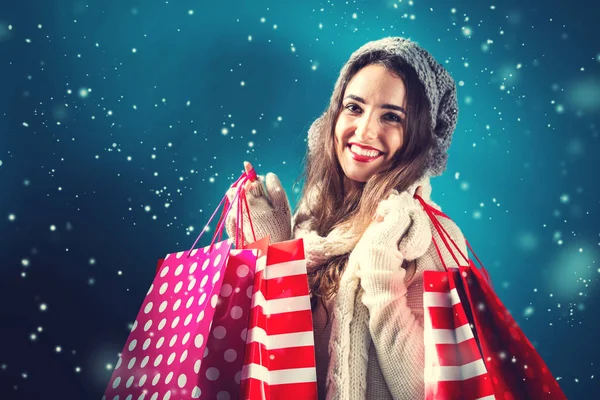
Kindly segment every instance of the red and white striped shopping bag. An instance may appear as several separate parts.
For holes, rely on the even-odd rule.
[[[459,295],[462,284],[458,269],[452,267],[446,271],[425,271],[423,276],[424,288],[424,333],[425,355],[425,400],[441,399],[488,400],[494,399],[494,390],[465,309],[464,304]]]
[[[415,196],[428,214],[443,244],[459,268],[448,268],[440,252],[439,241],[433,240],[445,272],[426,271],[423,278],[425,319],[424,325],[425,343],[425,399],[545,399],[562,400],[567,398],[541,357],[518,326],[493,289],[489,275],[467,241],[466,244],[482,268],[478,268],[466,256],[436,217],[449,218],[445,214],[429,205],[420,196]]]
[[[266,256],[266,263],[257,262],[252,303],[241,386],[242,399],[261,400],[297,399],[308,400],[317,398],[317,390],[314,345],[313,327],[303,243],[302,239],[298,239],[269,245]]]
[[[461,263],[450,247],[443,228],[435,215],[447,216],[429,205],[421,198],[416,196],[428,214],[438,235],[433,235],[433,242],[445,271],[425,271],[423,275],[423,284],[425,367],[424,375],[426,400],[442,399],[447,400],[495,400],[493,384],[477,340],[471,305],[465,295],[464,281],[461,277],[460,268],[448,268],[440,251],[440,238],[459,267]],[[461,254],[465,264],[471,263],[465,255]]]

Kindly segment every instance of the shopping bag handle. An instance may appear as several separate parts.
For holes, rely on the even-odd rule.
[[[244,212],[244,205],[245,207],[246,213],[252,231],[253,241],[256,241],[256,236],[250,212],[245,190],[241,190],[237,201],[236,216],[235,241],[235,248],[241,248],[239,241],[240,237],[243,245],[243,230],[244,218],[243,220]],[[229,205],[229,199],[225,199],[225,206],[222,211],[218,224],[219,225],[226,217],[226,211]],[[222,241],[223,229],[219,233],[219,241]],[[239,182],[237,181],[232,185],[232,189]],[[250,181],[253,181],[250,174]],[[249,171],[254,173],[254,170]]]
[[[231,210],[233,204],[238,200],[245,199],[245,194],[243,188],[244,184],[249,180],[252,181],[256,179],[256,174],[253,168],[251,170],[242,174],[231,186],[231,187],[236,189],[233,201],[229,202],[227,194],[224,196],[206,224],[201,231],[188,252],[187,257],[189,257],[192,251],[214,218],[216,214],[223,204],[225,203],[221,217],[220,217],[210,245],[211,250],[217,237],[222,233],[227,216]],[[238,235],[236,230],[236,241]],[[248,207],[247,200],[245,204]],[[253,235],[254,234],[254,230],[252,226]],[[238,206],[238,214],[240,208]],[[250,214],[248,208],[248,215]],[[239,217],[238,219],[238,226],[239,224]]]
[[[232,184],[232,189],[237,187],[236,196],[230,206],[228,197],[225,198],[225,206],[221,215],[219,222],[221,225],[221,221],[225,221],[231,207],[237,200],[236,217],[235,242],[235,248],[242,249],[244,242],[243,232],[244,216],[244,205],[251,229],[254,241],[256,241],[256,236],[245,191],[243,188],[247,180],[248,181],[253,182],[257,179],[257,175],[253,167],[250,170],[245,172],[237,181]],[[223,228],[218,233],[221,241],[222,239]],[[247,179],[243,179],[245,173]],[[241,239],[241,247],[240,243],[239,239]],[[214,235],[217,235],[216,230]]]
[[[253,237],[253,241],[257,240],[250,212],[249,206],[246,195],[246,191],[243,190],[238,201],[236,225],[236,248],[241,248],[237,240],[241,238],[242,245],[243,247],[244,236],[243,238],[244,210],[244,205],[246,211],[251,230]]]
[[[460,265],[458,259],[446,239],[447,237],[468,265],[468,259],[437,218],[436,216],[438,216],[451,220],[451,218],[441,211],[435,208],[423,200],[423,198],[415,193],[414,198],[418,200],[422,205],[425,211],[428,215],[450,254],[458,265]],[[489,277],[481,261],[476,254],[470,244],[465,237],[465,241],[469,249],[485,273],[486,277],[489,281]],[[448,269],[445,264],[439,248],[434,237],[433,241],[443,266],[447,271]]]
[[[252,220],[245,190],[241,190],[245,182],[239,184],[240,193],[237,200],[236,217],[235,244],[236,248],[241,249],[244,244],[243,226],[244,222],[244,205],[253,237],[253,241],[256,241],[256,236]],[[253,167],[247,173],[249,182],[253,182],[258,178]],[[238,181],[231,186],[234,188]],[[222,213],[221,220],[225,217]],[[229,200],[226,200],[226,205],[228,204]],[[239,239],[241,239],[241,247],[240,243]],[[222,229],[221,234],[222,236]]]

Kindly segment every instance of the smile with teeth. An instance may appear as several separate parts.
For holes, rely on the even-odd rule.
[[[365,149],[355,144],[349,144],[349,148],[351,152],[355,156],[357,156],[361,158],[366,158],[372,160],[376,159],[377,158],[383,154],[383,153],[377,150]]]

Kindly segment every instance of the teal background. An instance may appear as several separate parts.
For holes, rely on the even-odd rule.
[[[433,180],[433,199],[456,221],[491,273],[497,292],[542,356],[570,399],[588,399],[600,394],[598,362],[600,244],[598,171],[600,90],[600,32],[596,2],[522,1],[356,1],[252,2],[144,1],[34,1],[0,3],[0,255],[0,399],[66,398],[99,400],[152,278],[157,259],[167,253],[189,248],[233,179],[242,172],[242,160],[252,161],[260,175],[270,171],[279,175],[294,205],[298,197],[292,186],[301,172],[308,126],[325,108],[338,73],[351,52],[367,41],[391,35],[413,38],[445,65],[458,83],[459,117],[445,174]]]

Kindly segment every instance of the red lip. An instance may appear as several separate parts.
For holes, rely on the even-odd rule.
[[[362,149],[369,150],[373,150],[377,151],[381,153],[381,152],[379,149],[375,148],[369,146],[354,142],[349,142],[348,145],[350,146],[355,145],[362,148]]]
[[[354,160],[360,162],[369,163],[374,161],[381,157],[384,153],[379,152],[380,154],[375,157],[369,157],[361,155],[354,153],[351,149],[351,145],[348,145],[347,148],[350,153],[350,154]],[[378,150],[373,148],[369,148],[369,150],[373,150],[380,151]]]

